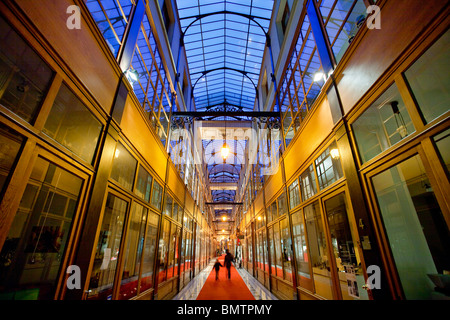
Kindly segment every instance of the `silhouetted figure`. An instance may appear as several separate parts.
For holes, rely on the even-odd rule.
[[[225,266],[227,269],[227,275],[228,279],[231,279],[231,266],[232,262],[234,259],[233,255],[230,253],[228,249],[227,248],[224,262]]]
[[[223,264],[222,266],[218,259],[216,259],[216,261],[213,267],[214,270],[215,268],[216,275],[215,280],[218,280],[219,278],[219,273],[220,267],[223,267]]]

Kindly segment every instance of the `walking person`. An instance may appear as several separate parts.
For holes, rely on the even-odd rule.
[[[224,260],[225,267],[227,268],[227,276],[230,281],[231,279],[231,266],[232,262],[234,259],[233,255],[230,253],[228,249],[227,248],[226,253]]]
[[[216,261],[213,267],[214,270],[215,268],[216,275],[215,280],[219,280],[219,273],[220,267],[224,267],[223,266],[219,261],[217,258]]]

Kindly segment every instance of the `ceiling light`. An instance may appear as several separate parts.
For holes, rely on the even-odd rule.
[[[225,142],[221,149],[221,153],[222,157],[224,160],[228,157],[230,150],[227,144]]]
[[[132,84],[137,81],[138,81],[139,77],[140,77],[138,71],[134,69],[129,68],[125,73],[125,75],[129,82]]]
[[[325,74],[322,72],[316,72],[314,75],[314,82],[319,82],[317,81],[325,80]]]
[[[222,221],[226,221],[227,217],[224,216],[222,219],[224,220]]]
[[[330,154],[333,159],[338,159],[339,157],[339,150],[336,148],[330,150]]]

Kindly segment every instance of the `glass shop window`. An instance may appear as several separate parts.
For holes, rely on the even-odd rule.
[[[279,224],[278,222],[273,225],[274,235],[275,254],[273,258],[275,260],[276,276],[283,278],[283,260],[281,246],[281,240],[280,233]]]
[[[287,194],[283,193],[278,197],[277,201],[278,203],[278,217],[279,217],[287,213],[287,202],[286,195]]]
[[[351,228],[349,222],[345,196],[343,192],[323,202],[331,237],[332,248],[335,258],[339,284],[343,300],[368,299],[367,291],[362,289],[362,286],[365,285],[365,281],[361,264],[361,260],[357,246],[358,238]]]
[[[317,193],[316,179],[315,177],[313,165],[311,165],[300,175],[301,189],[301,194],[303,201],[305,201]]]
[[[415,131],[413,124],[395,83],[394,83],[351,125],[354,133],[362,163],[366,162],[382,152],[386,150]]]
[[[304,212],[305,222],[308,240],[308,245],[310,254],[313,273],[314,285],[316,294],[329,300],[333,300],[332,285],[332,281],[330,265],[330,261],[331,257],[329,257],[325,234],[318,201],[316,201],[304,208]]]
[[[9,128],[0,123],[0,194],[4,187],[10,173],[14,165],[24,139],[18,134]]]
[[[37,158],[23,196],[0,254],[0,299],[31,300],[50,300],[54,298],[58,278],[65,251],[78,201],[83,181],[79,178],[63,169],[41,158]]]
[[[300,204],[301,200],[300,199],[300,192],[299,188],[298,179],[297,179],[288,187],[289,197],[289,207],[291,210],[293,209]]]
[[[281,248],[283,267],[283,279],[292,282],[292,243],[290,233],[286,217],[280,221],[281,241]]]
[[[0,47],[0,104],[7,108],[28,122],[31,122],[35,117],[49,87],[53,77],[53,72],[47,65],[9,25],[1,16],[0,19],[0,41],[2,44]]]
[[[433,141],[434,141],[436,146],[443,165],[448,175],[450,174],[450,129],[447,130],[433,137]]]
[[[302,215],[302,211],[298,211],[292,215],[294,248],[297,264],[297,280],[300,287],[313,291],[311,273],[309,265],[310,260],[306,238],[306,233],[303,219]]]
[[[166,194],[166,199],[164,209],[164,214],[170,217],[172,217],[173,203],[174,202],[172,197],[168,194]]]
[[[137,162],[124,146],[120,143],[118,143],[115,151],[112,169],[111,174],[111,178],[116,181],[125,188],[132,191],[134,181]]]
[[[336,181],[343,177],[343,173],[340,161],[339,152],[335,141],[315,160],[315,165],[317,172],[318,180],[320,189],[323,189],[330,185]]]
[[[62,84],[51,110],[43,130],[47,135],[61,144],[79,156],[88,163],[92,163],[101,131],[102,125],[92,114],[74,93],[64,84]]]
[[[141,262],[143,245],[144,241],[146,221],[147,217],[148,209],[136,203],[133,203],[130,218],[129,227],[127,233],[127,239],[124,257],[122,276],[119,294],[119,300],[127,300],[137,295],[138,290],[139,270]]]
[[[170,231],[171,223],[165,218],[163,222],[163,227],[161,237],[159,241],[159,262],[158,283],[161,283],[167,280],[167,268],[169,248],[170,238]],[[196,247],[199,248],[200,246]]]
[[[372,182],[395,264],[403,289],[406,298],[415,300],[424,299],[432,299],[439,289],[438,278],[450,272],[450,241],[449,230],[429,181],[420,157],[416,155],[378,174],[372,178]]]
[[[152,189],[151,204],[153,206],[159,210],[161,209],[161,202],[163,189],[161,185],[155,180],[154,180]]]
[[[153,287],[153,271],[155,260],[156,243],[156,239],[158,227],[159,216],[156,214],[150,211],[148,215],[147,222],[147,228],[145,240],[144,245],[142,263],[142,271],[140,285],[140,291],[141,293]]]
[[[450,76],[448,71],[450,67],[450,53],[449,49],[450,39],[450,32],[447,31],[444,35],[423,54],[405,73],[405,76],[416,100],[423,117],[427,123],[433,120],[439,116],[450,110],[450,94],[448,89],[450,86]]]
[[[120,245],[121,245],[125,218],[128,206],[127,202],[111,194],[108,194],[105,210],[102,222],[100,234],[97,243],[96,253],[94,259],[89,286],[88,297],[89,300],[110,300],[112,297],[114,280],[118,261]]]
[[[135,193],[137,195],[143,199],[148,202],[150,201],[152,182],[153,179],[151,175],[141,166],[140,165],[137,179]]]

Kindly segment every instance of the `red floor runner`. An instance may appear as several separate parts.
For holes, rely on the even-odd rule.
[[[215,271],[213,268],[197,298],[197,300],[255,300],[255,299],[234,266],[231,267],[231,280],[227,280],[227,270],[225,266],[219,270],[219,280],[215,280]],[[219,258],[220,263],[224,266],[224,255]]]

